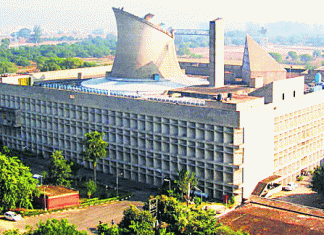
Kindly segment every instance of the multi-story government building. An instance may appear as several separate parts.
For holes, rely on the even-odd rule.
[[[121,58],[113,68],[111,77],[85,82],[82,87],[75,87],[53,84],[41,86],[27,86],[0,84],[0,139],[8,147],[22,150],[26,148],[36,153],[40,153],[47,157],[55,150],[61,150],[70,159],[81,163],[82,141],[85,134],[92,131],[104,132],[107,143],[107,156],[98,163],[97,170],[110,174],[123,173],[123,178],[159,186],[165,178],[175,178],[179,169],[186,169],[195,173],[199,180],[199,188],[212,197],[221,199],[224,194],[236,196],[238,200],[249,197],[259,181],[274,175],[279,176],[282,183],[295,180],[302,170],[311,169],[318,165],[323,158],[324,116],[324,91],[304,93],[304,77],[285,79],[281,67],[248,36],[246,43],[243,64],[244,76],[240,85],[223,85],[224,73],[217,71],[217,63],[223,63],[222,52],[211,53],[212,71],[209,81],[214,86],[206,86],[206,81],[192,80],[181,73],[174,59],[173,34],[165,32],[148,21],[151,14],[142,19],[116,8],[118,29],[124,33],[117,38],[129,35],[123,29],[133,22],[137,33],[147,33],[142,39],[136,34],[136,42],[132,42],[132,47],[141,45],[143,39],[146,43],[142,53],[149,53],[144,49],[160,40],[164,46],[158,47],[161,56],[150,59],[149,55],[140,53],[136,50],[127,49],[124,55],[120,43],[115,57]],[[217,46],[223,38],[215,34],[223,34],[222,18],[211,22],[211,47],[213,51],[223,50]],[[130,69],[136,70],[129,78],[125,77]],[[98,89],[100,83],[104,84],[104,89]],[[124,60],[128,68],[123,68]],[[130,93],[124,87],[130,87]],[[87,167],[91,167],[91,163],[86,163]],[[140,71],[145,75],[141,78]]]

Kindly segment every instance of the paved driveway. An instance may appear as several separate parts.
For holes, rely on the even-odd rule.
[[[271,198],[273,198],[297,204],[323,209],[324,207],[324,198],[310,188],[311,176],[306,176],[303,181],[301,181],[297,182],[298,186],[295,190],[289,191],[282,191],[278,193],[273,195]]]
[[[5,220],[2,216],[0,219],[0,234],[9,229],[17,228],[23,231],[26,225],[30,225],[35,228],[39,220],[45,221],[50,218],[54,218],[59,219],[65,218],[69,220],[69,222],[75,224],[79,230],[86,230],[90,234],[96,234],[96,226],[98,225],[99,221],[111,223],[112,218],[116,223],[119,223],[123,216],[123,211],[128,208],[130,204],[132,204],[140,208],[143,206],[144,202],[132,201],[122,201],[106,205],[101,205],[78,209],[48,214],[42,215],[35,217],[27,217],[22,220],[18,222],[13,222]]]

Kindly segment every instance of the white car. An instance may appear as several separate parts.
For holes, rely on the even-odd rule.
[[[286,186],[283,187],[283,190],[290,191],[291,191],[297,188],[299,186],[297,184],[293,182],[289,182]]]
[[[19,214],[15,214],[17,213],[10,211],[6,211],[4,215],[7,220],[16,221],[18,221],[22,219],[21,215]]]

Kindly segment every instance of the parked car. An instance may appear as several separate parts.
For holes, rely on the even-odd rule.
[[[16,221],[18,221],[22,219],[21,215],[19,214],[15,214],[17,213],[10,211],[6,211],[4,215],[7,220]]]
[[[284,185],[283,190],[290,191],[291,191],[297,188],[299,186],[294,182],[289,182],[285,187]]]

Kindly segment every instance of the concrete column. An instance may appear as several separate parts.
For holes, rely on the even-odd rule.
[[[80,71],[78,74],[78,79],[83,79],[83,75]]]
[[[212,21],[210,21],[210,35],[209,52],[210,50],[209,57],[210,57],[209,62],[210,75],[208,79],[210,83],[210,86],[219,87],[223,87],[224,85],[224,21],[221,17],[217,19]]]

